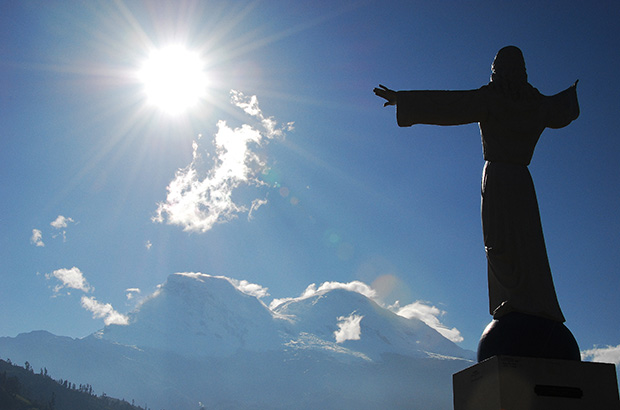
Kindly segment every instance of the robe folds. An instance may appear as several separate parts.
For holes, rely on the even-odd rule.
[[[483,170],[481,211],[484,242],[488,265],[489,300],[490,312],[495,319],[514,311],[547,318],[560,322],[565,321],[558,302],[549,265],[534,186],[528,169],[537,141],[545,128],[562,128],[578,117],[579,109],[575,85],[553,96],[545,96],[529,85],[525,93],[517,98],[510,98],[496,84],[491,83],[475,90],[457,91],[397,91],[397,121],[399,126],[404,127],[416,124],[451,125],[478,123],[480,127],[485,165]]]

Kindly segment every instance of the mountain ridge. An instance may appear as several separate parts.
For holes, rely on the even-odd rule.
[[[344,348],[379,361],[382,353],[392,353],[415,357],[425,357],[429,353],[468,359],[473,359],[473,352],[466,351],[444,337],[419,319],[401,317],[359,292],[340,288],[326,290],[304,297],[290,299],[272,309],[268,307],[257,297],[240,291],[228,278],[196,273],[177,273],[169,276],[166,282],[129,315],[129,325],[110,324],[97,333],[97,337],[125,345],[159,349],[189,356],[224,356],[233,354],[239,350],[259,351],[278,350],[302,334],[312,334],[328,344],[335,342]],[[346,339],[338,342],[335,335],[345,319],[357,314],[359,318],[357,339]]]

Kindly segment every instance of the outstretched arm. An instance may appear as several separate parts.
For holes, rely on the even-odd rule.
[[[388,88],[383,85],[379,85],[379,88],[374,88],[373,91],[376,95],[387,100],[384,104],[384,107],[391,105],[396,105],[397,101],[397,92],[392,90]]]
[[[373,90],[376,95],[386,100],[384,106],[397,105],[397,124],[402,127],[417,124],[452,125],[456,125],[479,122],[486,116],[486,100],[483,89],[460,91],[425,90],[413,91],[394,91],[382,85]]]
[[[580,113],[576,90],[579,79],[571,87],[559,93],[552,96],[546,97],[545,102],[547,122],[545,125],[550,128],[563,128],[578,117]]]

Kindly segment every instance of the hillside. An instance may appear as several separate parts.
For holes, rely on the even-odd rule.
[[[77,385],[66,380],[53,380],[47,373],[47,369],[41,369],[39,373],[35,373],[28,361],[25,368],[0,359],[0,407],[4,410],[82,410],[86,409],[93,410],[144,410],[144,408],[132,405],[125,401],[103,395],[99,396],[94,395],[90,385]]]

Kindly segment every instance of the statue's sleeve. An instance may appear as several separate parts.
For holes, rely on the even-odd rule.
[[[475,90],[455,91],[397,91],[397,121],[399,126],[405,127],[417,124],[446,125],[457,125],[480,122],[486,118],[487,112],[487,100],[483,88]]]
[[[567,89],[559,93],[552,96],[546,96],[543,103],[546,116],[546,127],[553,128],[561,128],[566,126],[578,117],[580,112],[577,97],[576,88],[577,82]]]

